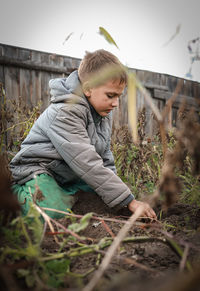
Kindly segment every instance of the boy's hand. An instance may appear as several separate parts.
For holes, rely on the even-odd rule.
[[[144,208],[144,210],[141,216],[146,217],[153,219],[157,219],[157,217],[154,211],[150,206],[148,203],[143,202],[135,200],[132,200],[128,205],[128,209],[132,212],[134,213],[138,207],[143,206]]]

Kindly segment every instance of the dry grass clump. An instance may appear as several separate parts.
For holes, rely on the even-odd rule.
[[[195,175],[199,175],[200,171],[200,125],[193,111],[189,111],[191,112],[183,119],[179,121],[179,125],[175,132],[175,136],[176,142],[174,147],[172,150],[168,150],[162,169],[161,181],[160,179],[157,195],[164,196],[164,206],[167,207],[171,206],[175,202],[176,202],[180,193],[182,193],[184,198],[186,193],[191,193],[187,187],[189,187],[194,190],[193,184],[195,185],[197,192],[199,188],[198,177],[195,181]],[[191,195],[190,199],[195,201],[197,193],[193,193],[195,196],[195,200]]]
[[[130,188],[134,194],[137,198],[141,198],[146,195],[152,194],[159,180],[162,160],[163,158],[162,148],[158,135],[153,139],[145,138],[145,112],[143,109],[138,115],[138,129],[139,143],[134,145],[132,138],[130,130],[126,124],[120,128],[114,130],[112,140],[112,150],[115,158],[115,162],[118,174],[121,178]]]
[[[128,126],[123,126],[118,129],[114,129],[112,143],[112,148],[114,155],[118,174],[125,183],[129,186],[131,190],[138,199],[150,199],[154,206],[157,201],[161,199],[164,210],[179,200],[183,202],[200,204],[200,182],[198,177],[200,170],[200,125],[193,112],[187,113],[183,118],[178,120],[178,127],[172,131],[166,134],[166,140],[167,150],[164,158],[163,151],[163,147],[160,134],[157,135],[150,139],[145,137],[145,110],[138,113],[138,128],[139,142],[137,145],[132,143],[132,137]]]

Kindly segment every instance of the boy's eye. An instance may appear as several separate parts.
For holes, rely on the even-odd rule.
[[[110,98],[116,97],[114,95],[108,94],[107,93],[107,97]]]

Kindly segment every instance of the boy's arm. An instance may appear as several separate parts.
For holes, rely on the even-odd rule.
[[[103,154],[102,155],[103,163],[105,167],[110,168],[116,175],[117,173],[117,171],[115,166],[114,157],[112,152],[110,148],[111,141],[112,127],[112,123],[113,121],[112,116],[112,112],[110,112],[110,113],[107,120],[108,120],[109,125],[110,129],[110,133],[109,140],[108,140],[106,148]]]
[[[112,152],[110,148],[110,141],[109,143],[106,150],[105,151],[102,156],[104,166],[110,169],[116,174],[117,174],[117,172],[114,161],[114,157]]]

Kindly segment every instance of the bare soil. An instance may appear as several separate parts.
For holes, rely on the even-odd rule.
[[[128,236],[134,236],[137,238],[144,236],[150,238],[143,241],[130,242],[122,243],[117,255],[112,260],[112,261],[98,285],[96,290],[105,290],[109,291],[113,290],[134,290],[139,291],[144,290],[200,290],[200,209],[194,205],[176,203],[165,212],[160,213],[161,207],[159,206],[155,209],[160,222],[152,224],[147,221],[140,221],[144,224],[134,226],[128,234]],[[127,220],[131,214],[128,209],[125,209],[115,212],[110,209],[102,202],[98,196],[92,193],[80,192],[76,194],[78,199],[72,210],[76,214],[84,215],[90,211],[101,217],[114,218],[123,220]],[[71,272],[85,275],[92,268],[98,269],[98,266],[104,255],[103,253],[98,260],[97,252],[85,255],[76,257],[71,261]],[[110,231],[106,228],[104,224],[91,219],[89,226],[80,234],[86,237],[93,243],[97,242],[102,238],[111,236]],[[90,280],[94,272],[84,277],[82,284],[75,278],[71,278],[67,284],[70,290],[79,290]],[[186,257],[194,271],[188,273],[186,261],[176,248],[172,244],[162,241],[166,236],[177,242],[183,251],[185,250]],[[55,251],[57,247],[52,237],[46,237],[43,243],[43,249],[49,251]],[[106,224],[115,236],[117,235],[123,223],[110,222],[106,221]],[[61,222],[66,225],[68,220],[62,219]],[[180,273],[180,268],[184,268],[184,272]],[[189,252],[186,255],[186,246]],[[132,262],[125,260],[130,258]],[[138,266],[135,262],[139,263]]]

